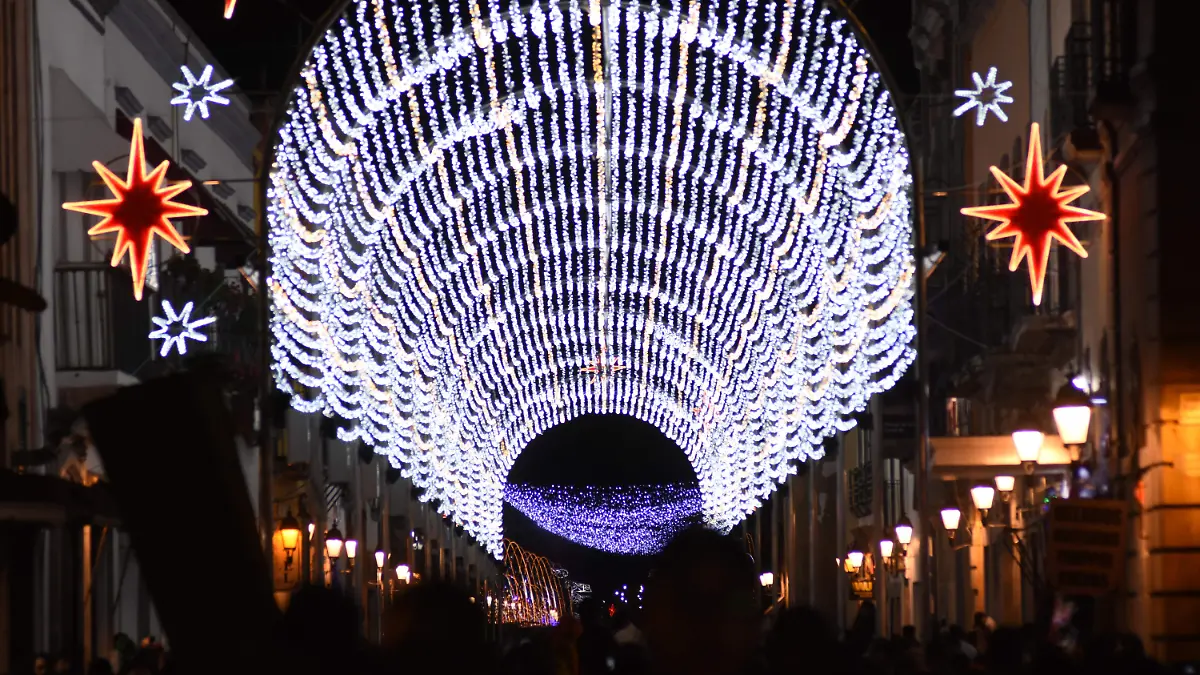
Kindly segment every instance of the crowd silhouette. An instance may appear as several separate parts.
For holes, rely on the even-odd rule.
[[[764,614],[753,562],[736,540],[706,530],[689,530],[680,535],[657,557],[646,591],[644,610],[636,616],[594,599],[579,604],[576,615],[544,628],[505,628],[497,639],[480,608],[461,588],[436,582],[413,585],[400,594],[384,614],[381,644],[369,644],[362,636],[362,616],[349,598],[333,590],[310,586],[294,593],[280,628],[283,658],[277,670],[292,675],[358,675],[422,673],[528,675],[1001,675],[1155,675],[1168,672],[1147,656],[1138,639],[1130,635],[1098,635],[1065,645],[1055,633],[1031,626],[998,626],[981,612],[968,629],[943,624],[932,639],[921,643],[912,625],[891,636],[876,635],[875,606],[864,601],[854,622],[839,636],[833,625],[817,611],[802,606]],[[112,658],[95,660],[86,670],[87,675],[174,675],[169,652],[150,637],[139,646],[119,635]],[[33,666],[35,675],[75,673],[69,661],[41,656]]]

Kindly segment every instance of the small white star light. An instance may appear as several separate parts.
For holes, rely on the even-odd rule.
[[[190,121],[198,108],[202,118],[208,119],[209,115],[208,104],[228,105],[231,101],[217,93],[233,85],[233,80],[229,79],[213,84],[209,84],[214,70],[212,65],[206,65],[198,79],[187,66],[183,65],[181,70],[185,78],[185,82],[176,82],[171,86],[181,93],[170,101],[171,105],[186,105],[184,116],[184,121]]]
[[[164,340],[160,350],[160,356],[166,357],[174,344],[180,355],[186,355],[187,351],[186,340],[190,339],[199,342],[207,342],[207,336],[201,333],[197,329],[212,323],[217,319],[209,317],[190,322],[190,317],[193,307],[193,303],[189,301],[182,308],[178,315],[169,300],[162,300],[162,307],[166,317],[151,317],[157,329],[149,334],[149,339],[160,339]],[[173,328],[177,323],[179,328]]]
[[[1008,118],[1002,109],[1000,104],[1012,103],[1015,99],[1004,94],[1012,85],[1012,81],[996,82],[997,68],[993,66],[988,70],[986,80],[976,71],[972,75],[976,89],[961,89],[954,92],[955,96],[968,98],[967,101],[954,110],[953,115],[958,118],[974,107],[976,110],[976,126],[983,126],[989,109],[1002,122],[1007,122]]]

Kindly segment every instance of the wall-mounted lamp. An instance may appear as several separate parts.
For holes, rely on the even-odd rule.
[[[289,508],[285,516],[281,521],[279,528],[282,546],[285,552],[284,580],[287,581],[287,576],[294,563],[294,553],[299,543],[300,535],[300,525],[296,518],[293,517]]]

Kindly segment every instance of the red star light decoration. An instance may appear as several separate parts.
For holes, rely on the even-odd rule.
[[[173,198],[191,187],[191,180],[161,186],[170,162],[164,161],[147,174],[141,120],[135,118],[127,176],[124,182],[99,161],[92,162],[95,170],[114,195],[114,199],[64,203],[63,209],[104,217],[102,221],[87,231],[91,237],[116,232],[117,236],[111,261],[114,268],[128,251],[135,299],[142,300],[150,252],[154,236],[158,235],[185,254],[191,250],[170,222],[170,218],[207,215],[206,209],[172,201]]]
[[[1101,220],[1107,218],[1104,214],[1068,204],[1089,191],[1089,187],[1085,185],[1061,189],[1061,184],[1067,169],[1065,165],[1059,167],[1048,177],[1044,175],[1039,124],[1032,123],[1024,187],[1019,185],[995,166],[989,168],[1012,202],[1008,204],[962,208],[963,215],[999,221],[1000,225],[985,235],[988,241],[1010,237],[1015,237],[1009,269],[1015,272],[1022,259],[1026,259],[1033,292],[1033,303],[1040,306],[1051,244],[1054,238],[1080,256],[1086,258],[1088,254],[1069,227],[1067,223]]]
[[[225,0],[224,19],[231,19],[233,15],[235,8],[237,0]]]

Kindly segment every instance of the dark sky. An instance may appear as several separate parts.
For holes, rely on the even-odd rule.
[[[534,440],[519,458],[510,475],[511,482],[582,485],[666,483],[696,480],[683,452],[651,426],[631,418],[619,416],[586,416],[554,429]],[[345,5],[339,0],[239,0],[233,20],[222,19],[223,0],[168,0],[261,111],[269,110],[297,66],[301,48],[332,7]],[[572,576],[604,587],[639,582],[646,572],[646,560],[605,554],[575,545],[543,531],[514,509],[505,507],[505,530],[526,548],[546,555],[572,572]],[[917,77],[907,34],[910,26],[910,3],[903,0],[848,0],[849,5],[875,43],[898,87],[907,94],[917,90]]]

